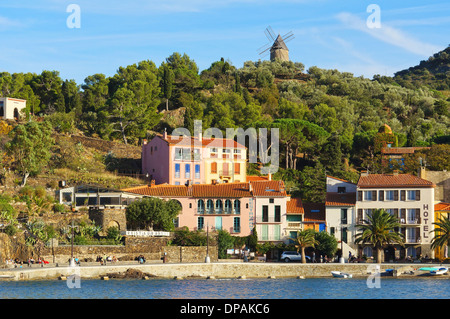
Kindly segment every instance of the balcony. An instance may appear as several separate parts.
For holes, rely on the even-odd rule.
[[[287,228],[300,229],[301,229],[302,225],[302,223],[300,222],[288,222],[287,224]]]
[[[224,177],[231,177],[233,174],[234,173],[230,170],[220,170],[219,172],[219,176]]]
[[[419,218],[409,219],[409,218],[405,220],[406,219],[402,218],[399,220],[400,224],[405,225],[420,225],[421,223],[421,221],[420,216]]]

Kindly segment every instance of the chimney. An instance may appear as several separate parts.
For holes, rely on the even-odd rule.
[[[272,179],[272,174],[270,173],[268,173],[268,180],[271,181]]]
[[[147,139],[144,139],[143,141],[143,145],[146,145],[147,143]]]
[[[426,179],[426,170],[425,166],[421,166],[419,169],[419,178]]]
[[[369,172],[367,171],[361,171],[361,176],[369,176]]]
[[[153,178],[150,183],[150,187],[156,186],[155,185],[155,181]]]
[[[247,183],[249,184],[249,192],[252,192],[252,186],[251,182]]]
[[[164,131],[163,135],[163,139],[166,140],[167,138],[167,128],[165,128]]]
[[[394,170],[393,172],[393,176],[398,176],[399,172],[398,170]]]

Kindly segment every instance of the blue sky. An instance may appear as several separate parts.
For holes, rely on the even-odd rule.
[[[269,42],[263,31],[270,25],[275,32],[282,34],[292,31],[296,37],[288,43],[291,61],[303,63],[307,69],[312,66],[343,71],[370,78],[375,74],[390,75],[397,71],[416,65],[434,53],[446,48],[450,43],[450,1],[370,1],[354,0],[338,1],[316,0],[225,0],[221,1],[205,0],[154,0],[148,1],[62,0],[20,1],[0,0],[0,71],[40,73],[44,70],[58,70],[63,79],[73,79],[80,85],[89,74],[102,73],[109,77],[115,74],[119,66],[124,66],[144,60],[152,60],[158,66],[174,52],[186,53],[196,62],[200,70],[206,69],[214,62],[223,57],[239,68],[246,61],[256,61],[262,57],[258,53],[259,48]],[[80,28],[69,28],[66,23],[71,13],[65,11],[70,4],[77,4],[80,9]],[[366,22],[373,12],[366,9],[371,4],[376,4],[380,9],[380,28],[370,28]]]

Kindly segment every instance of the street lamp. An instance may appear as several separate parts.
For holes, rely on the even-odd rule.
[[[210,263],[209,250],[209,225],[207,222],[207,252],[205,260],[205,263]]]
[[[72,217],[72,225],[68,227],[70,227],[72,228],[71,245],[71,258],[69,262],[69,266],[72,267],[76,266],[75,265],[75,262],[73,254],[74,248],[74,229],[78,227],[79,226],[74,226],[74,221]]]

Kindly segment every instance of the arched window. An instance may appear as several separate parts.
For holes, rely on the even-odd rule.
[[[197,205],[197,213],[199,214],[203,214],[205,209],[205,207],[204,200],[200,200],[202,199],[198,200]]]
[[[227,214],[231,214],[232,210],[232,204],[231,200],[227,199],[226,201],[225,199],[225,205],[224,212]]]
[[[368,246],[367,246],[365,247],[364,247],[363,251],[363,255],[367,256],[368,257],[372,257],[373,255],[373,251],[372,247]]]
[[[19,119],[19,112],[17,108],[14,108],[14,119],[17,120]]]
[[[223,204],[222,200],[216,200],[215,207],[215,213],[218,214],[222,214],[223,212]]]
[[[214,204],[212,200],[210,198],[209,200],[208,198],[207,203],[206,209],[207,209],[206,213],[211,214],[215,213],[214,212]]]
[[[234,202],[234,213],[236,214],[240,214],[240,200],[236,199]]]

